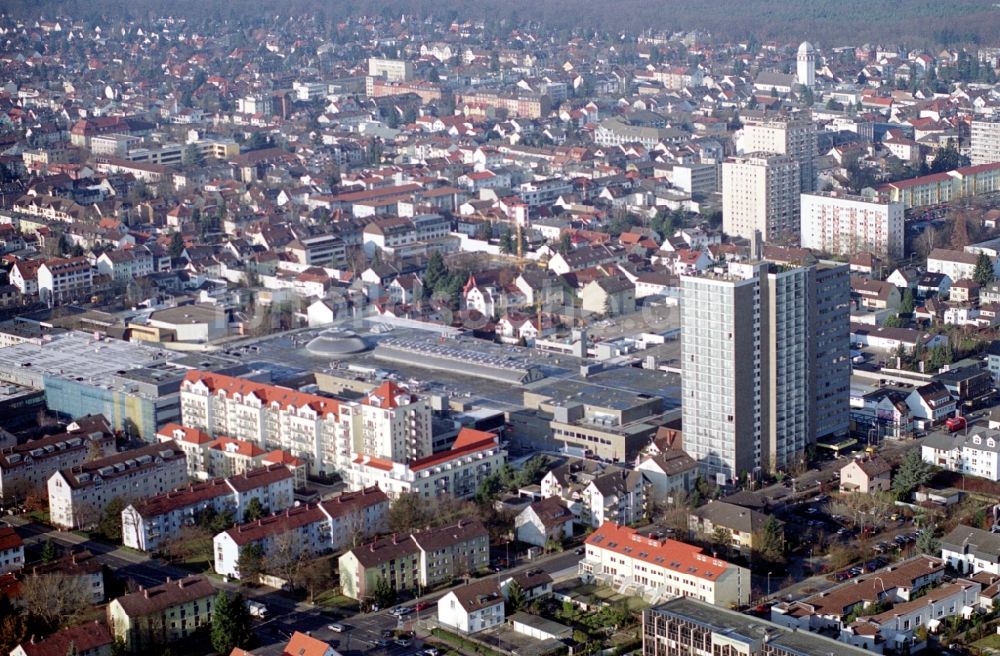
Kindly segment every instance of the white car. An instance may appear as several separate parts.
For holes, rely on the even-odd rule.
[[[328,629],[332,631],[338,633],[343,633],[346,629],[345,625],[339,623],[336,623],[328,625]]]

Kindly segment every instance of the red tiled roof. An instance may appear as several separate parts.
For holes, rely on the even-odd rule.
[[[464,455],[481,451],[497,446],[498,439],[495,434],[468,428],[462,428],[451,449],[419,459],[415,460],[410,463],[411,470],[416,471],[426,469]]]
[[[324,656],[328,650],[332,649],[330,645],[317,639],[297,631],[292,636],[288,643],[283,650],[283,656]]]
[[[193,444],[203,444],[212,441],[212,437],[198,429],[184,426],[176,423],[171,422],[163,426],[157,433],[157,437],[161,436],[166,439]]]
[[[23,541],[13,528],[9,527],[2,527],[0,530],[0,551],[15,549],[19,547],[23,547]]]
[[[705,555],[700,547],[669,539],[660,540],[643,536],[635,529],[610,522],[606,522],[585,541],[587,545],[606,550],[662,568],[682,572],[687,575],[716,581],[723,572],[732,566],[727,562]]]
[[[228,396],[235,394],[246,396],[253,395],[267,405],[278,403],[281,408],[299,408],[307,406],[321,414],[339,414],[339,402],[333,399],[301,392],[287,388],[255,382],[250,380],[201,371],[191,371],[186,374],[182,384],[192,384],[203,383],[214,396],[221,390]]]

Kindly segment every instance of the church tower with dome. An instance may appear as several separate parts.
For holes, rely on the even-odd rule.
[[[811,88],[815,85],[815,69],[816,57],[815,50],[809,42],[804,42],[798,47],[797,58],[797,83],[806,87]]]

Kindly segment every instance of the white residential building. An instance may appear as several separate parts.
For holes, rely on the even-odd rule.
[[[437,618],[439,623],[467,634],[472,634],[490,628],[504,624],[505,620],[505,598],[496,579],[489,578],[470,583],[452,590],[443,596],[437,603]]]
[[[333,399],[234,377],[193,370],[187,374],[181,384],[181,412],[184,426],[201,430],[213,435],[222,435],[251,442],[264,450],[281,449],[307,462],[320,473],[333,472],[348,454],[352,429],[350,424],[351,418],[341,412],[341,403]]]
[[[973,574],[984,572],[995,575],[1000,575],[1000,534],[962,524],[960,524],[941,539],[941,557],[960,574]]]
[[[746,111],[741,117],[744,123],[742,139],[740,143],[742,153],[772,153],[789,156],[798,165],[800,192],[811,192],[815,185],[815,176],[814,161],[818,154],[817,137],[817,126],[809,117],[797,115],[760,114]]]
[[[1000,117],[993,116],[975,118],[971,121],[970,142],[970,158],[972,166],[995,163],[1000,162]]]
[[[182,450],[173,441],[142,447],[61,470],[52,475],[48,482],[50,518],[53,524],[61,528],[73,529],[93,526],[100,518],[102,511],[111,500],[121,498],[127,503],[161,494],[183,485],[187,480],[186,458]]]
[[[234,521],[240,522],[250,500],[256,498],[267,512],[278,513],[292,507],[294,500],[293,474],[284,465],[272,465],[226,479],[220,478],[174,490],[128,505],[122,512],[122,537],[124,545],[142,551],[156,551],[167,541],[177,539],[183,527],[196,524],[200,515],[209,508],[216,513],[232,512]]]
[[[89,295],[93,286],[93,269],[85,256],[76,258],[48,260],[38,268],[38,292],[41,300],[51,304],[58,304]]]
[[[382,458],[356,454],[342,475],[352,490],[377,485],[393,498],[403,493],[417,493],[425,497],[434,497],[445,493],[458,498],[471,498],[483,480],[501,467],[506,460],[506,451],[501,447],[499,437],[495,434],[468,428],[462,428],[450,449],[408,462],[395,462]]]
[[[109,275],[115,282],[124,283],[136,278],[154,273],[154,259],[151,253],[143,247],[138,248],[117,250],[104,252],[97,260],[96,265],[98,273]]]
[[[214,536],[214,569],[221,575],[240,578],[238,562],[242,550],[251,543],[261,547],[265,563],[281,562],[290,558],[300,559],[327,553],[341,551],[387,530],[386,517],[389,506],[388,497],[376,487],[353,492],[346,492],[334,498],[314,504],[298,506],[248,524],[242,524]]]
[[[643,518],[647,511],[647,491],[649,484],[641,472],[588,460],[572,460],[547,472],[540,484],[542,499],[557,497],[570,509],[577,521],[585,526],[596,528],[607,522],[616,522],[622,524],[631,524]]]
[[[1000,481],[1000,430],[975,428],[968,434],[946,434],[938,432],[928,435],[921,447],[921,453],[923,460],[947,470],[984,478],[993,481]]]
[[[751,589],[750,570],[704,554],[701,548],[677,541],[644,534],[634,529],[608,522],[597,529],[586,541],[585,556],[578,565],[581,578],[586,582],[598,582],[612,587],[621,593],[634,594],[654,604],[676,597],[689,597],[727,608],[733,605],[743,605],[749,602]]]
[[[801,194],[801,246],[836,255],[849,257],[861,252],[869,252],[882,258],[901,259],[904,254],[904,208],[902,203],[831,192],[817,192]]]
[[[22,539],[17,533],[14,528],[8,526],[0,527],[0,575],[10,572],[21,570],[24,566],[25,562],[24,555],[24,544]]]

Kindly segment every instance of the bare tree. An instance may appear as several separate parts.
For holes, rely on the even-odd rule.
[[[27,576],[21,586],[21,602],[26,611],[46,626],[53,630],[75,625],[89,612],[91,604],[91,595],[82,578],[58,573]]]

